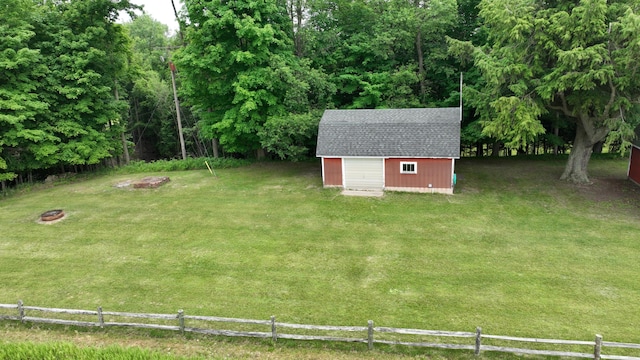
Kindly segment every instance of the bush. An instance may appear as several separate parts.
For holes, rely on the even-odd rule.
[[[318,125],[322,114],[318,112],[319,113],[293,114],[283,117],[272,117],[267,120],[262,129],[258,132],[261,142],[262,147],[282,160],[299,161],[314,156],[315,147],[317,140]]]

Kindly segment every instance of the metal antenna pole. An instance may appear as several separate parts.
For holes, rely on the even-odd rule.
[[[463,88],[463,74],[461,71],[460,76],[460,122],[462,122],[463,118],[463,94],[462,96]]]

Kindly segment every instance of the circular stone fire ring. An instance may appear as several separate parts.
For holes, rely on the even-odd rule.
[[[55,209],[57,210],[50,210],[45,212],[40,215],[40,220],[44,222],[48,222],[53,221],[60,219],[65,215],[64,211],[60,209]]]

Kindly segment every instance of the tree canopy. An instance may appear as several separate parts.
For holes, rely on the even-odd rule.
[[[117,79],[125,73],[129,54],[128,39],[121,25],[115,23],[118,13],[132,8],[128,1],[115,2],[107,0],[43,2],[24,0],[8,0],[2,3],[0,18],[0,42],[3,50],[0,54],[0,167],[0,180],[12,179],[17,173],[50,168],[55,166],[95,164],[119,152],[118,143],[125,119],[121,116],[127,103],[115,100],[114,92]]]
[[[181,71],[182,94],[196,110],[203,123],[203,131],[214,138],[219,138],[221,143],[230,152],[247,152],[259,149],[258,132],[269,116],[276,116],[285,114],[284,100],[288,85],[277,73],[280,68],[290,66],[293,48],[286,9],[275,0],[263,0],[257,1],[241,0],[232,2],[208,1],[186,1],[190,24],[186,32],[187,45],[175,54],[176,63]]]
[[[447,57],[445,35],[456,27],[457,5],[454,0],[408,2],[403,0],[385,1],[318,0],[300,1],[264,0],[256,2],[243,0],[238,2],[185,1],[188,18],[184,48],[177,52],[175,57],[181,80],[181,94],[201,119],[202,132],[210,138],[220,138],[220,144],[230,152],[244,153],[271,148],[276,141],[268,134],[283,134],[280,128],[264,128],[283,124],[283,117],[297,124],[288,129],[308,128],[308,114],[329,107],[365,108],[412,107],[445,104],[451,92],[457,91],[457,74],[456,66]],[[279,157],[288,157],[284,152],[276,151]],[[319,120],[317,112],[311,117]],[[291,157],[299,157],[298,150]]]

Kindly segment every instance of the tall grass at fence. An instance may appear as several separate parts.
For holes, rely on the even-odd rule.
[[[104,348],[92,347],[80,347],[70,343],[57,343],[57,342],[42,344],[28,343],[4,343],[0,342],[0,360],[29,360],[44,359],[67,360],[94,360],[98,359],[121,360],[193,360],[204,359],[201,357],[185,357],[168,354],[164,354],[135,347],[131,347],[125,348],[117,346],[112,346]]]

